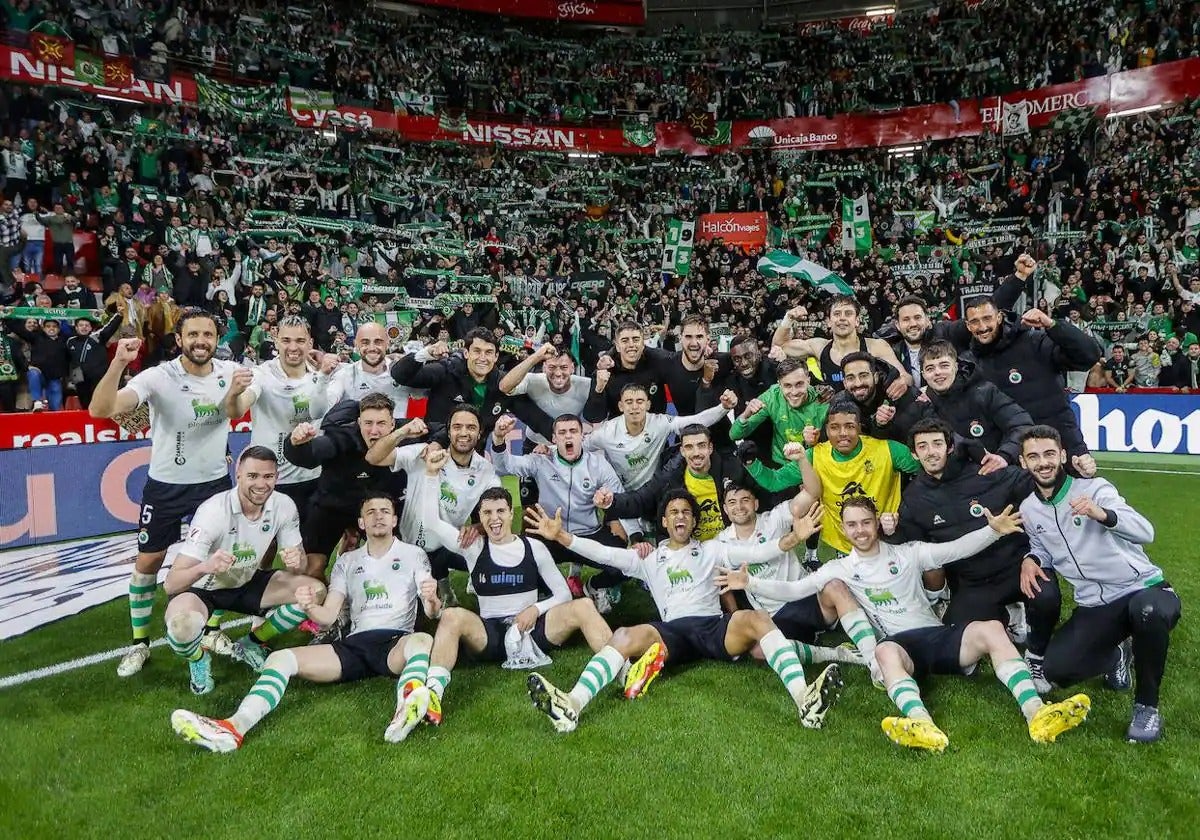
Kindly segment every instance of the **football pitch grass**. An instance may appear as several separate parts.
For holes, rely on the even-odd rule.
[[[1013,698],[985,667],[976,678],[937,677],[923,683],[924,699],[951,742],[944,755],[916,754],[892,745],[880,731],[880,720],[896,710],[859,667],[843,666],[847,686],[821,731],[804,730],[777,677],[763,663],[707,663],[666,671],[641,701],[624,701],[612,686],[589,706],[576,733],[559,736],[526,699],[525,673],[463,663],[446,692],[442,727],[421,727],[399,746],[381,740],[394,706],[394,682],[382,678],[345,686],[314,686],[294,678],[282,703],[232,755],[209,754],[177,740],[167,719],[176,707],[218,716],[230,715],[254,679],[248,668],[220,658],[215,665],[217,690],[202,698],[189,694],[185,665],[160,646],[141,675],[119,681],[113,660],[0,690],[4,748],[0,777],[0,837],[424,837],[926,837],[1192,837],[1200,816],[1200,693],[1192,664],[1200,651],[1190,612],[1200,596],[1196,533],[1200,532],[1200,458],[1103,457],[1104,475],[1157,526],[1157,539],[1149,550],[1184,600],[1184,618],[1175,630],[1162,700],[1166,738],[1152,746],[1124,742],[1132,699],[1093,682],[1081,687],[1094,701],[1089,721],[1051,746],[1031,743]],[[126,605],[119,600],[0,644],[0,678],[118,647],[129,635]],[[556,655],[543,674],[569,688],[589,656],[581,642]],[[654,613],[645,592],[629,583],[612,623],[637,623]],[[160,635],[164,599],[160,593],[154,632]]]

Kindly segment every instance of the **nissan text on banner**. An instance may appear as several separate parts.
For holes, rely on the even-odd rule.
[[[766,212],[747,212],[745,213],[725,213],[701,215],[698,220],[699,228],[697,239],[702,242],[708,242],[720,238],[727,244],[731,244],[749,247],[760,247],[766,243],[768,228]]]

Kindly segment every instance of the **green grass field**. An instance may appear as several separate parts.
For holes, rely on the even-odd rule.
[[[1196,470],[1192,475],[1121,471],[1104,473],[1157,525],[1158,538],[1151,550],[1184,600],[1184,619],[1175,631],[1162,703],[1167,737],[1149,748],[1123,742],[1132,698],[1088,684],[1094,712],[1082,729],[1047,747],[1031,743],[1011,695],[988,673],[973,679],[936,678],[924,686],[926,702],[952,742],[944,756],[915,755],[894,746],[880,733],[879,722],[894,709],[861,668],[846,668],[846,690],[821,731],[803,730],[777,678],[762,663],[704,664],[668,672],[641,701],[625,702],[614,691],[595,700],[574,734],[558,736],[526,700],[523,673],[469,664],[458,669],[447,692],[443,727],[420,729],[402,745],[385,745],[381,735],[393,708],[394,684],[384,679],[337,687],[314,687],[295,679],[282,704],[233,755],[208,754],[175,739],[167,719],[176,706],[221,716],[230,713],[254,679],[245,667],[221,659],[214,694],[195,699],[187,689],[186,667],[159,647],[140,676],[119,681],[112,661],[0,691],[4,747],[0,777],[0,837],[422,837],[689,837],[744,836],[1015,837],[1193,837],[1200,814],[1200,699],[1190,667],[1200,648],[1189,610],[1200,600],[1200,561],[1196,549],[1200,464],[1138,457],[1103,462],[1133,469]],[[0,677],[118,647],[127,636],[126,607],[117,601],[0,645]],[[581,645],[559,654],[545,673],[568,688],[588,656]],[[628,586],[616,620],[632,624],[653,612],[644,594]]]

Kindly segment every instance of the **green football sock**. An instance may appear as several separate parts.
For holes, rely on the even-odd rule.
[[[277,707],[285,692],[290,679],[298,670],[298,664],[294,655],[289,649],[272,653],[254,685],[242,701],[234,715],[229,720],[236,730],[243,735]]]
[[[254,630],[249,635],[252,641],[262,644],[282,634],[289,632],[299,626],[307,616],[306,612],[297,605],[293,604],[285,604],[270,611],[266,616],[267,621]]]
[[[888,695],[904,717],[916,719],[933,720],[923,702],[916,682],[910,677],[904,677],[894,682],[888,688]]]
[[[1039,709],[1043,706],[1043,702],[1038,694],[1034,685],[1026,662],[1020,658],[1015,658],[995,663],[994,669],[996,676],[1009,690],[1013,695],[1027,721],[1032,719]]]
[[[157,575],[134,571],[131,575],[129,585],[129,608],[133,642],[147,644],[149,640],[153,607],[157,586]]]
[[[625,657],[614,648],[606,645],[591,658],[581,673],[576,684],[570,692],[570,696],[580,711],[607,685],[615,679],[625,662]]]
[[[759,643],[767,662],[780,678],[789,694],[799,707],[802,705],[807,689],[807,685],[802,665],[794,643],[784,637],[782,631],[776,629],[763,636]]]

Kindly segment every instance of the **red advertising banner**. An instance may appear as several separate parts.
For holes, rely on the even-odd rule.
[[[565,22],[626,26],[642,26],[645,22],[645,9],[643,0],[405,0],[420,5],[451,8],[463,11],[519,17],[559,20]]]
[[[638,146],[631,142],[621,128],[599,128],[568,125],[544,126],[513,123],[467,120],[459,131],[448,130],[437,116],[396,116],[397,130],[405,139],[416,142],[458,142],[470,145],[498,145],[514,149],[546,151],[598,153],[609,154],[653,154],[655,150],[654,136],[646,132],[646,145]]]
[[[150,82],[134,78],[126,84],[111,87],[84,82],[75,78],[74,68],[40,61],[30,51],[0,44],[0,78],[9,81],[30,84],[49,84],[71,86],[99,96],[109,96],[156,104],[180,104],[197,102],[198,95],[194,80],[184,77],[172,76],[169,82]]]
[[[697,239],[702,242],[720,239],[729,244],[744,246],[761,246],[765,244],[768,230],[767,216],[765,212],[749,212],[743,213],[705,214],[699,216],[697,223]]]
[[[398,131],[398,120],[403,119],[393,112],[376,110],[351,106],[340,106],[330,109],[298,109],[291,106],[291,101],[289,96],[289,113],[296,125],[308,128],[343,128],[353,130],[373,130]]]
[[[1017,105],[1027,114],[1030,128],[1046,127],[1061,112],[1083,108],[1094,109],[1098,117],[1154,106],[1168,107],[1200,96],[1200,57],[1059,85],[960,103],[917,106],[880,114],[846,114],[822,117],[732,122],[729,145],[707,146],[698,142],[684,123],[658,123],[657,128],[657,152],[678,151],[693,156],[716,154],[732,149],[755,147],[791,150],[846,149],[901,145],[979,135],[986,130],[998,131],[1004,104]]]
[[[111,420],[93,418],[86,410],[27,413],[0,413],[0,450],[47,447],[87,443],[108,442],[146,438],[146,433],[130,434]],[[246,416],[230,425],[233,431],[250,431],[250,416]]]

